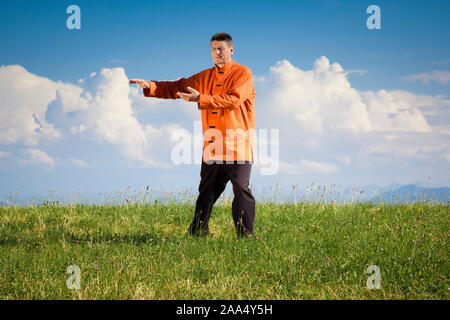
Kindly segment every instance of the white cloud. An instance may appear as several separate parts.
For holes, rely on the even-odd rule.
[[[339,161],[344,164],[349,165],[352,163],[351,158],[348,156],[342,155],[337,157],[338,161]]]
[[[409,81],[414,82],[419,81],[423,83],[421,84],[428,85],[433,81],[437,82],[441,84],[446,85],[450,80],[450,72],[448,71],[443,71],[435,70],[435,71],[428,73],[421,73],[410,75],[405,76],[402,78],[406,81]]]
[[[325,131],[336,130],[343,130],[350,131],[355,134],[371,130],[371,125],[367,111],[357,91],[351,87],[341,66],[336,63],[330,65],[327,58],[321,57],[315,61],[313,70],[304,71],[295,67],[285,59],[269,69],[275,84],[272,91],[271,104],[276,108],[276,112],[281,112],[285,116],[294,119],[302,132],[306,132],[321,136]]]
[[[36,146],[40,141],[47,140],[54,140],[60,138],[60,132],[54,128],[53,124],[48,123],[45,119],[45,115],[47,108],[49,102],[55,99],[56,93],[56,84],[47,78],[40,77],[29,72],[19,65],[0,66],[0,120],[0,144],[11,145],[20,143],[26,146]]]
[[[362,75],[368,73],[368,71],[363,69],[347,69],[343,72],[347,74],[358,73],[360,75]]]
[[[79,80],[78,86],[73,87],[65,86],[58,90],[56,105],[60,104],[66,114],[65,118],[72,134],[95,139],[99,142],[105,141],[119,146],[121,151],[127,159],[139,162],[144,165],[149,166],[170,167],[170,148],[173,144],[170,138],[173,131],[180,128],[179,124],[169,123],[174,115],[178,115],[180,120],[193,119],[200,116],[199,112],[194,104],[183,101],[152,99],[144,97],[141,89],[129,85],[127,77],[123,68],[114,68],[112,69],[103,69],[98,73],[92,73],[89,78]],[[161,113],[166,120],[162,122],[156,119]],[[147,119],[141,118],[142,115],[146,115]],[[71,113],[70,117],[66,116],[69,111]],[[159,126],[155,125],[159,122]]]
[[[444,155],[444,157],[449,164],[450,164],[450,153],[448,153]]]
[[[0,151],[0,158],[3,158],[11,156],[11,153],[9,152],[4,151]]]
[[[392,91],[380,90],[377,92],[367,91],[361,93],[361,98],[367,107],[368,112],[371,123],[372,131],[403,131],[426,132],[431,132],[431,128],[428,124],[423,114],[418,107],[427,107],[435,105],[439,101],[441,97],[435,97],[420,95],[415,95],[412,93],[404,91]]]
[[[450,100],[444,95],[428,95],[399,90],[359,91],[353,88],[347,77],[348,73],[338,63],[330,63],[326,57],[319,57],[311,70],[302,70],[285,60],[278,62],[271,68],[268,76],[264,76],[264,81],[255,82],[257,96],[256,105],[257,125],[261,128],[280,128],[280,157],[286,162],[280,162],[280,169],[296,174],[301,174],[309,168],[312,173],[316,167],[308,164],[305,159],[314,156],[317,162],[330,165],[320,167],[325,172],[339,172],[338,168],[330,159],[346,165],[347,170],[358,168],[373,176],[382,176],[384,165],[403,164],[403,168],[417,169],[417,174],[426,168],[430,170],[439,170],[439,165],[448,163],[447,156],[450,151],[448,143],[449,126],[448,119]],[[303,159],[301,167],[294,159]]]
[[[306,139],[304,144],[310,149],[313,150],[319,150],[321,144],[319,140],[313,137],[312,138],[308,138]]]
[[[180,127],[176,124],[163,124],[159,128],[149,123],[140,123],[135,111],[144,112],[144,108],[153,109],[146,112],[155,112],[155,108],[160,108],[160,112],[167,114],[171,112],[163,107],[163,103],[157,99],[145,98],[142,94],[142,89],[130,87],[127,77],[123,68],[114,68],[112,69],[103,69],[98,73],[92,73],[89,78],[79,80],[79,86],[64,86],[58,91],[56,104],[61,106],[66,114],[65,120],[69,125],[72,134],[95,139],[100,143],[104,141],[119,146],[121,151],[127,159],[139,162],[147,166],[157,166],[166,167],[170,166],[168,160],[170,155],[171,135],[172,131]],[[198,112],[191,102],[188,108]],[[71,113],[70,117],[66,116],[69,111]]]
[[[2,98],[0,106],[0,117],[7,120],[0,123],[0,144],[36,147],[45,140],[57,140],[64,134],[78,136],[101,143],[105,141],[118,146],[126,159],[150,166],[167,166],[166,162],[161,159],[161,148],[168,147],[170,140],[171,131],[178,126],[170,124],[156,127],[149,123],[140,123],[134,111],[132,106],[138,107],[161,104],[152,100],[157,99],[145,99],[136,88],[130,88],[127,77],[123,68],[103,69],[99,72],[92,72],[88,78],[79,80],[77,84],[57,82],[30,73],[21,66],[13,65],[0,68],[0,94]],[[50,111],[53,121],[46,119]],[[37,162],[37,159],[32,160],[21,163]],[[54,123],[58,125],[58,129],[54,128]],[[168,156],[171,152],[165,152]]]
[[[433,61],[432,64],[435,65],[446,65],[450,64],[450,58],[448,58],[443,60],[437,61]]]
[[[79,87],[71,86],[62,86],[58,91],[57,103],[60,102],[61,107],[66,113],[71,112],[70,122],[74,124],[69,131],[74,134],[84,134],[93,138],[100,142],[105,141],[120,146],[123,154],[132,159],[141,161],[146,164],[155,164],[146,156],[147,140],[145,130],[137,120],[133,113],[131,106],[132,101],[129,96],[129,89],[128,80],[122,67],[113,69],[103,69],[98,73],[91,74],[89,78],[79,81]]]
[[[298,130],[307,135],[315,135],[320,136],[326,132],[346,132],[354,135],[376,131],[400,131],[431,132],[431,128],[423,114],[420,108],[442,105],[450,106],[450,100],[446,100],[444,95],[431,96],[414,94],[410,92],[398,90],[390,91],[385,90],[360,92],[353,88],[341,66],[336,63],[330,64],[327,58],[323,56],[315,61],[313,70],[304,71],[294,66],[286,60],[279,62],[270,69],[272,81],[269,85],[271,112],[279,113],[285,118],[293,119],[297,122]],[[312,147],[317,146],[313,142]]]
[[[448,137],[431,134],[409,133],[393,133],[381,135],[376,143],[361,148],[361,154],[363,155],[378,154],[376,153],[386,154],[392,156],[401,156],[407,158],[419,160],[425,160],[430,163],[432,163],[441,159],[445,159],[445,155],[449,150]]]
[[[109,59],[108,62],[111,63],[116,63],[121,64],[128,63],[128,61],[124,59],[119,59],[111,58],[113,59]]]
[[[76,167],[84,168],[88,166],[87,165],[83,160],[72,158],[68,158],[67,160],[73,165]]]
[[[55,163],[54,159],[49,156],[48,154],[41,150],[34,148],[29,148],[22,150],[22,154],[26,156],[25,160],[22,158],[18,160],[22,164],[27,164],[46,165],[52,167],[56,164]]]
[[[340,169],[336,165],[328,163],[323,162],[311,161],[305,159],[301,159],[299,163],[295,162],[291,162],[280,160],[280,172],[290,174],[296,175],[313,173],[317,173],[321,174],[337,172]]]

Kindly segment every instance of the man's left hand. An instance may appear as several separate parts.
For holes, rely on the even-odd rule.
[[[187,101],[193,102],[197,102],[200,101],[200,93],[196,90],[190,87],[187,87],[187,88],[190,92],[191,93],[187,93],[177,92],[178,97],[179,97]]]

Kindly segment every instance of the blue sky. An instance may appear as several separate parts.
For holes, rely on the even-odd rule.
[[[264,176],[254,170],[251,183],[258,186],[328,184],[385,186],[394,183],[426,182],[433,186],[450,185],[449,116],[450,22],[448,18],[450,1],[236,1],[223,2],[195,1],[5,1],[1,4],[0,19],[2,82],[0,141],[0,193],[46,193],[49,189],[61,192],[90,189],[96,192],[107,192],[130,186],[198,187],[200,167],[196,164],[164,167],[149,164],[152,157],[159,163],[170,163],[170,136],[163,135],[171,130],[168,126],[176,125],[193,133],[193,122],[201,118],[194,105],[176,101],[146,101],[135,92],[130,92],[132,114],[125,110],[128,122],[116,128],[120,132],[145,136],[145,151],[141,152],[102,127],[104,122],[98,114],[89,111],[67,104],[67,92],[55,84],[78,86],[84,96],[88,91],[95,97],[99,84],[109,86],[125,77],[164,80],[188,76],[212,66],[209,45],[211,35],[222,30],[233,35],[235,49],[234,60],[251,68],[255,79],[257,128],[280,129],[280,170],[276,175]],[[381,30],[369,30],[366,26],[367,6],[377,4],[381,10]],[[81,8],[81,30],[68,30],[66,8],[73,3]],[[312,88],[311,96],[296,97],[289,83],[283,87],[283,79],[293,79],[300,88]],[[339,107],[349,120],[344,126],[334,125],[342,119],[332,111]],[[45,123],[40,135],[26,127],[29,123]],[[335,63],[348,73],[343,79],[331,66]],[[329,74],[324,78],[317,77],[317,69],[324,67]],[[103,68],[123,71],[101,76]],[[327,89],[333,94],[325,99],[319,91]],[[31,80],[37,91],[24,90]],[[286,105],[278,104],[280,94],[284,94]],[[309,114],[308,102],[317,107]],[[18,116],[18,105],[26,110]],[[7,69],[14,64],[24,69]],[[143,127],[139,132],[133,131],[136,126]]]

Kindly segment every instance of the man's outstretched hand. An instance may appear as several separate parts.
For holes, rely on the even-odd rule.
[[[177,92],[177,96],[187,101],[194,102],[198,102],[200,99],[200,93],[196,90],[190,87],[186,87],[190,92],[191,93],[187,93]],[[129,79],[129,83],[132,84],[136,84],[142,87],[143,88],[148,89],[150,88],[150,84],[146,81],[143,79]]]
[[[143,79],[129,79],[129,83],[132,84],[134,83],[142,87],[142,88],[146,88],[146,89],[150,88],[150,86],[148,82]]]
[[[193,102],[197,102],[200,101],[200,93],[196,90],[190,87],[187,87],[187,88],[190,92],[191,93],[187,93],[177,92],[178,97],[179,97],[187,101]]]

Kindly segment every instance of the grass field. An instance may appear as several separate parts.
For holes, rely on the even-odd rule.
[[[353,204],[307,203],[287,204],[259,202],[256,209],[255,238],[236,239],[231,214],[231,201],[224,201],[214,207],[210,225],[212,234],[206,238],[193,238],[187,235],[186,230],[193,216],[193,204],[164,204],[68,205],[13,206],[0,208],[0,299],[448,299],[450,294],[449,241],[449,214],[448,205],[417,204],[397,205],[359,203]],[[369,290],[367,286],[367,267],[374,264],[380,268],[381,288]],[[66,272],[70,265],[77,265],[81,271],[80,289],[68,289],[66,282],[70,275]]]

